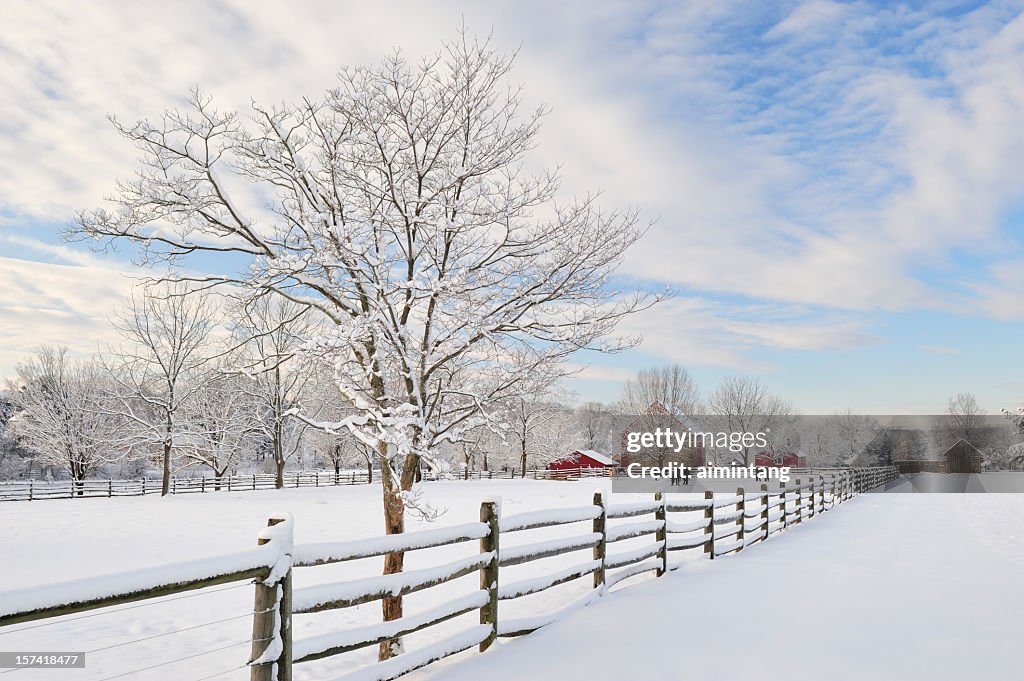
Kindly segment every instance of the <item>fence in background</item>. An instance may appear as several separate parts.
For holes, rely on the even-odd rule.
[[[927,473],[946,473],[946,460],[903,460],[901,461],[895,461],[894,464],[902,474]]]
[[[693,551],[712,559],[740,552],[851,498],[900,477],[896,467],[810,471],[792,485],[773,490],[763,483],[756,492],[738,488],[733,496],[705,492],[704,497],[670,501],[658,494],[651,500],[612,503],[599,492],[591,505],[502,516],[498,501],[485,501],[480,507],[480,521],[451,527],[345,542],[292,545],[293,526],[289,515],[271,517],[253,552],[121,575],[0,594],[0,636],[7,625],[59,616],[255,578],[251,655],[247,663],[252,681],[291,681],[293,665],[369,647],[409,635],[478,610],[479,622],[456,634],[352,673],[351,678],[387,681],[435,661],[475,647],[484,652],[497,637],[527,634],[555,620],[568,609],[587,603],[621,581],[649,571],[660,577],[676,567],[668,563],[669,552]],[[389,621],[293,640],[294,618],[423,591],[475,573],[479,574],[479,587],[430,609]],[[342,562],[477,541],[477,550],[467,557],[433,567],[292,589],[293,571]],[[592,589],[581,599],[556,612],[527,618],[503,619],[499,604],[539,593],[574,580],[590,577]],[[519,565],[588,550],[591,558],[540,576],[505,581],[510,569]],[[572,536],[501,547],[502,538],[559,526],[578,528]],[[653,539],[625,550],[617,548],[621,542],[643,538]],[[174,583],[165,583],[169,574],[176,575]]]
[[[0,501],[24,501],[78,498],[105,498],[161,494],[161,480],[144,478],[125,480],[101,479],[51,481],[39,480],[11,481],[0,482]],[[169,494],[252,491],[277,488],[275,474],[251,474],[214,477],[171,478]],[[372,481],[366,470],[350,470],[337,473],[330,471],[293,471],[284,473],[283,488],[289,488],[366,484]],[[536,480],[578,480],[582,478],[611,476],[612,469],[584,469],[558,471],[528,470],[525,478]],[[443,477],[450,479],[482,480],[487,479],[516,479],[523,477],[512,470],[456,472]],[[375,471],[372,480],[379,480],[379,471]],[[425,479],[440,479],[429,475]]]
[[[124,497],[129,496],[159,495],[161,491],[161,480],[144,478],[124,480],[99,479],[54,481],[34,480],[0,482],[0,501],[27,501],[51,499]],[[205,493],[221,491],[232,492],[272,489],[277,488],[275,474],[251,474],[216,477],[171,478],[169,494]],[[283,480],[283,488],[313,487],[343,485],[366,484],[371,479],[366,471],[353,470],[336,473],[332,471],[301,471],[285,472]]]

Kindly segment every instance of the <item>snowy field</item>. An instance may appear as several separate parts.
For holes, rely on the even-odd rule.
[[[0,524],[4,549],[1,592],[252,549],[269,513],[285,510],[294,514],[297,544],[381,536],[383,525],[379,485],[367,485],[180,496],[16,502],[0,505]],[[246,679],[247,670],[240,668],[248,657],[253,587],[241,583],[88,613],[0,628],[0,651],[89,650],[86,671],[20,670],[1,674],[4,681],[67,679],[97,681],[157,664],[153,669],[117,678],[196,680],[224,671],[215,679]],[[608,481],[555,482],[517,481],[436,482],[423,484],[425,501],[448,510],[434,524],[410,519],[407,531],[478,521],[480,501],[489,496],[502,496],[504,514],[589,504],[596,489],[608,486]],[[295,617],[295,639],[380,621],[380,603],[370,603],[347,609]],[[588,577],[503,606],[502,617],[517,617],[557,610],[589,589]],[[295,588],[380,574],[382,558],[296,570]],[[296,680],[333,678],[376,658],[375,647],[347,655],[295,666]],[[476,574],[406,597],[406,612],[415,612],[478,589]],[[477,552],[476,542],[409,553],[406,569],[442,564]],[[529,577],[582,561],[580,552],[502,571],[511,578]],[[407,639],[410,650],[476,623],[474,612]],[[508,535],[507,546],[590,531],[580,525],[534,531],[520,538]],[[202,655],[172,664],[163,663],[197,653]],[[167,633],[206,624],[198,629]]]
[[[1016,635],[1024,602],[1019,566],[1024,565],[1024,496],[1001,494],[977,495],[868,494],[734,557],[711,562],[698,555],[667,577],[620,589],[532,636],[501,641],[487,654],[465,653],[407,676],[410,681],[448,681],[588,678],[592,681],[638,679],[766,678],[827,672],[830,679],[1010,679],[1024,663]],[[251,549],[268,514],[284,509],[294,514],[297,543],[364,538],[381,535],[380,489],[377,485],[183,496],[50,501],[0,504],[3,591]],[[86,670],[0,672],[1,681],[64,679],[98,681],[114,678],[153,680],[246,679],[253,591],[250,584],[241,584],[0,629],[0,651],[88,650]],[[504,514],[587,504],[604,479],[578,482],[498,481],[425,483],[425,500],[449,510],[432,527],[475,521],[484,497],[502,496]],[[295,639],[380,621],[378,602],[350,609],[295,617]],[[555,611],[589,590],[589,577],[501,607],[502,619]],[[296,681],[335,679],[375,658],[375,648],[295,666]],[[380,574],[380,558],[295,571],[296,587]],[[406,612],[417,612],[477,589],[476,574],[406,597]],[[406,566],[413,569],[450,561],[476,552],[475,542],[411,553]],[[503,581],[545,573],[587,559],[589,551],[502,570]],[[474,612],[407,639],[410,651],[475,624]],[[529,536],[503,535],[503,547],[586,531],[583,525],[532,531]],[[411,519],[410,532],[425,525]],[[735,646],[742,635],[743,655]]]
[[[1024,650],[1019,639],[1024,608],[1024,496],[1011,494],[865,494],[817,521],[806,523],[736,556],[691,563],[663,578],[618,591],[530,636],[501,643],[482,657],[436,666],[422,676],[433,681],[505,681],[573,679],[592,681],[651,681],[729,679],[827,678],[831,681],[971,681],[1015,681],[1024,675]]]

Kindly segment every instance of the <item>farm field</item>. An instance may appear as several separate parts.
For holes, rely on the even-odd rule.
[[[269,514],[286,510],[294,515],[296,544],[375,537],[383,534],[380,485],[349,486],[180,496],[16,502],[0,505],[0,534],[5,556],[0,573],[0,592],[210,557],[253,548]],[[218,672],[217,679],[248,679],[248,671],[241,668],[249,652],[253,587],[242,583],[179,596],[0,629],[0,650],[89,650],[85,672],[22,670],[4,675],[4,681],[56,678],[94,681],[128,673],[124,678],[197,680]],[[445,512],[431,523],[410,517],[406,531],[477,521],[482,499],[501,496],[504,514],[589,504],[596,489],[609,487],[607,479],[575,482],[521,481],[453,481],[424,483],[423,500]],[[379,621],[380,604],[370,603],[346,609],[295,618],[295,639]],[[528,616],[558,609],[589,590],[589,577],[503,607],[510,616]],[[296,587],[378,575],[382,559],[368,559],[298,571],[294,582]],[[296,680],[332,678],[376,658],[376,648],[295,666]],[[406,612],[415,612],[477,589],[476,574],[406,597]],[[407,557],[406,569],[431,566],[461,558],[476,550],[475,542],[414,552]],[[410,650],[475,623],[476,611],[406,640]],[[517,580],[579,562],[584,551],[514,568]],[[527,542],[566,535],[564,527],[535,531]],[[171,664],[164,663],[194,654],[199,656]],[[210,625],[167,634],[213,621]]]
[[[406,676],[409,681],[477,679],[562,679],[585,673],[595,679],[664,679],[672,669],[686,669],[688,678],[713,678],[721,670],[757,676],[776,668],[808,674],[833,659],[831,678],[968,678],[966,656],[954,655],[945,641],[954,640],[971,657],[978,678],[1001,679],[1024,663],[1013,636],[1024,599],[1018,572],[1024,561],[1024,496],[1005,494],[865,494],[836,510],[737,555],[710,562],[698,550],[670,554],[671,563],[687,563],[658,581],[649,574],[629,580],[651,582],[617,589],[527,638],[503,639],[482,656],[469,651]],[[368,485],[182,496],[20,502],[0,505],[0,535],[5,547],[1,592],[249,550],[270,514],[286,510],[294,516],[297,544],[367,538],[381,535],[380,487]],[[246,679],[253,587],[240,584],[0,629],[0,650],[88,650],[86,670],[22,670],[4,673],[3,681],[66,679]],[[435,522],[409,519],[408,531],[473,522],[485,497],[501,497],[503,515],[588,504],[607,479],[574,482],[512,481],[435,482],[423,484],[423,500],[445,511]],[[379,622],[379,603],[295,618],[295,640]],[[590,579],[584,578],[502,606],[503,617],[527,617],[557,610],[589,592]],[[295,588],[380,574],[380,558],[296,570]],[[338,678],[374,660],[375,647],[294,667],[297,681]],[[406,612],[421,612],[477,589],[475,574],[406,597]],[[428,567],[466,557],[476,547],[467,543],[409,553],[406,569]],[[475,611],[406,639],[412,652],[476,624]],[[527,578],[586,560],[588,550],[511,568],[513,579]],[[565,526],[536,530],[527,540],[510,536],[504,547],[586,531]],[[745,638],[743,657],[734,654],[738,632],[758,633]],[[871,655],[848,655],[851,649],[877,651]],[[615,642],[593,651],[593,640]],[[617,504],[636,498],[614,494]]]
[[[528,637],[506,642],[479,658],[434,667],[422,677],[433,681],[585,679],[592,681],[695,679],[815,678],[885,681],[986,679],[996,681],[1019,680],[1024,658],[1019,636],[1024,597],[1021,568],[1024,563],[1024,496],[1012,494],[864,494],[823,519],[794,528],[779,539],[734,557],[691,563],[663,578],[614,593]]]

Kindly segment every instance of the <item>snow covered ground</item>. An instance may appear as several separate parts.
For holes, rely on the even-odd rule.
[[[269,514],[283,510],[294,514],[297,544],[381,536],[383,525],[379,485],[329,487],[181,496],[15,502],[0,505],[0,540],[3,546],[0,592],[252,549]],[[0,674],[3,681],[67,679],[94,681],[154,665],[153,669],[121,678],[195,680],[223,671],[216,679],[245,679],[253,593],[251,584],[239,584],[61,618],[0,628],[0,651],[88,651],[85,672],[22,670]],[[501,496],[504,514],[589,504],[596,489],[609,486],[607,481],[556,482],[518,481],[431,482],[423,485],[425,501],[448,511],[433,524],[409,519],[408,531],[476,521],[483,498]],[[371,602],[351,609],[295,617],[295,639],[380,621],[380,604]],[[380,574],[382,559],[377,558],[295,571],[295,588]],[[581,580],[507,606],[503,613],[518,617],[558,609],[588,589],[590,580]],[[295,667],[296,681],[334,677],[375,658],[375,648]],[[416,612],[478,589],[476,574],[406,597],[407,612]],[[409,553],[406,569],[436,565],[477,553],[476,542]],[[435,641],[476,622],[475,611],[408,640],[410,649]],[[582,552],[536,565],[516,566],[510,576],[526,578],[580,562]],[[534,531],[520,543],[581,533],[582,525]],[[160,664],[197,653],[201,655],[172,664]]]
[[[1019,571],[1024,562],[1024,496],[1004,494],[973,495],[869,494],[733,557],[710,562],[698,555],[667,577],[620,589],[529,637],[502,641],[486,654],[466,653],[409,675],[409,681],[568,679],[778,678],[798,673],[841,679],[1016,679],[1024,661],[1016,637],[1024,599]],[[153,498],[70,500],[0,504],[1,591],[251,549],[269,514],[283,509],[294,513],[297,543],[358,539],[381,534],[380,489],[375,485]],[[245,584],[0,629],[0,651],[89,650],[85,671],[0,670],[0,681],[140,679],[246,679],[253,588]],[[488,481],[427,483],[424,498],[449,510],[433,527],[475,521],[483,498],[501,495],[504,515],[587,504],[604,479],[578,482]],[[295,640],[379,621],[378,603],[295,618]],[[588,591],[587,578],[502,606],[502,619],[551,612]],[[380,574],[380,558],[296,571],[295,588]],[[337,678],[374,658],[376,650],[369,650],[295,666],[296,681]],[[418,612],[477,589],[475,574],[406,598],[407,612]],[[412,553],[406,563],[411,570],[459,559],[478,550],[472,543]],[[586,561],[589,551],[502,570],[509,582]],[[475,612],[408,639],[411,651],[474,625]],[[583,524],[502,537],[504,547],[586,531]],[[615,551],[626,551],[636,544],[622,543]],[[409,530],[425,526],[412,519]]]
[[[733,557],[691,563],[663,578],[613,593],[528,637],[502,642],[484,656],[435,666],[418,678],[436,681],[502,681],[584,679],[588,681],[825,678],[836,680],[1015,680],[1024,677],[1024,649],[1019,642],[1024,605],[1024,496],[1012,494],[865,494],[816,521],[801,525],[773,540]]]

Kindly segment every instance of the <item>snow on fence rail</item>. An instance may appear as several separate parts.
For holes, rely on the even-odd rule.
[[[893,481],[900,475],[895,467],[804,471],[794,485],[772,491],[765,483],[751,493],[739,487],[734,495],[669,500],[656,493],[653,500],[612,504],[598,491],[591,505],[501,517],[498,500],[481,504],[480,522],[371,539],[292,546],[293,527],[289,514],[275,514],[259,536],[257,548],[249,552],[34,589],[0,593],[0,636],[5,626],[174,594],[226,583],[254,580],[253,634],[248,665],[252,681],[290,681],[293,665],[379,645],[479,611],[479,623],[438,641],[350,673],[343,681],[388,681],[430,663],[474,647],[484,652],[497,637],[525,635],[550,623],[568,610],[587,604],[624,580],[650,571],[659,577],[678,567],[667,562],[670,551],[699,551],[711,559],[738,552],[830,509],[857,494]],[[479,587],[425,610],[393,620],[292,640],[293,616],[306,616],[436,587],[472,574],[479,574]],[[445,564],[393,574],[292,589],[293,570],[478,541],[474,554]],[[585,594],[557,612],[505,619],[498,604],[529,596],[589,576],[592,584]],[[590,554],[576,563],[505,583],[509,568],[588,550]],[[554,540],[529,541],[531,530],[564,526],[574,534]],[[503,537],[528,539],[506,549],[500,546]],[[621,543],[653,536],[653,540],[624,549]]]

